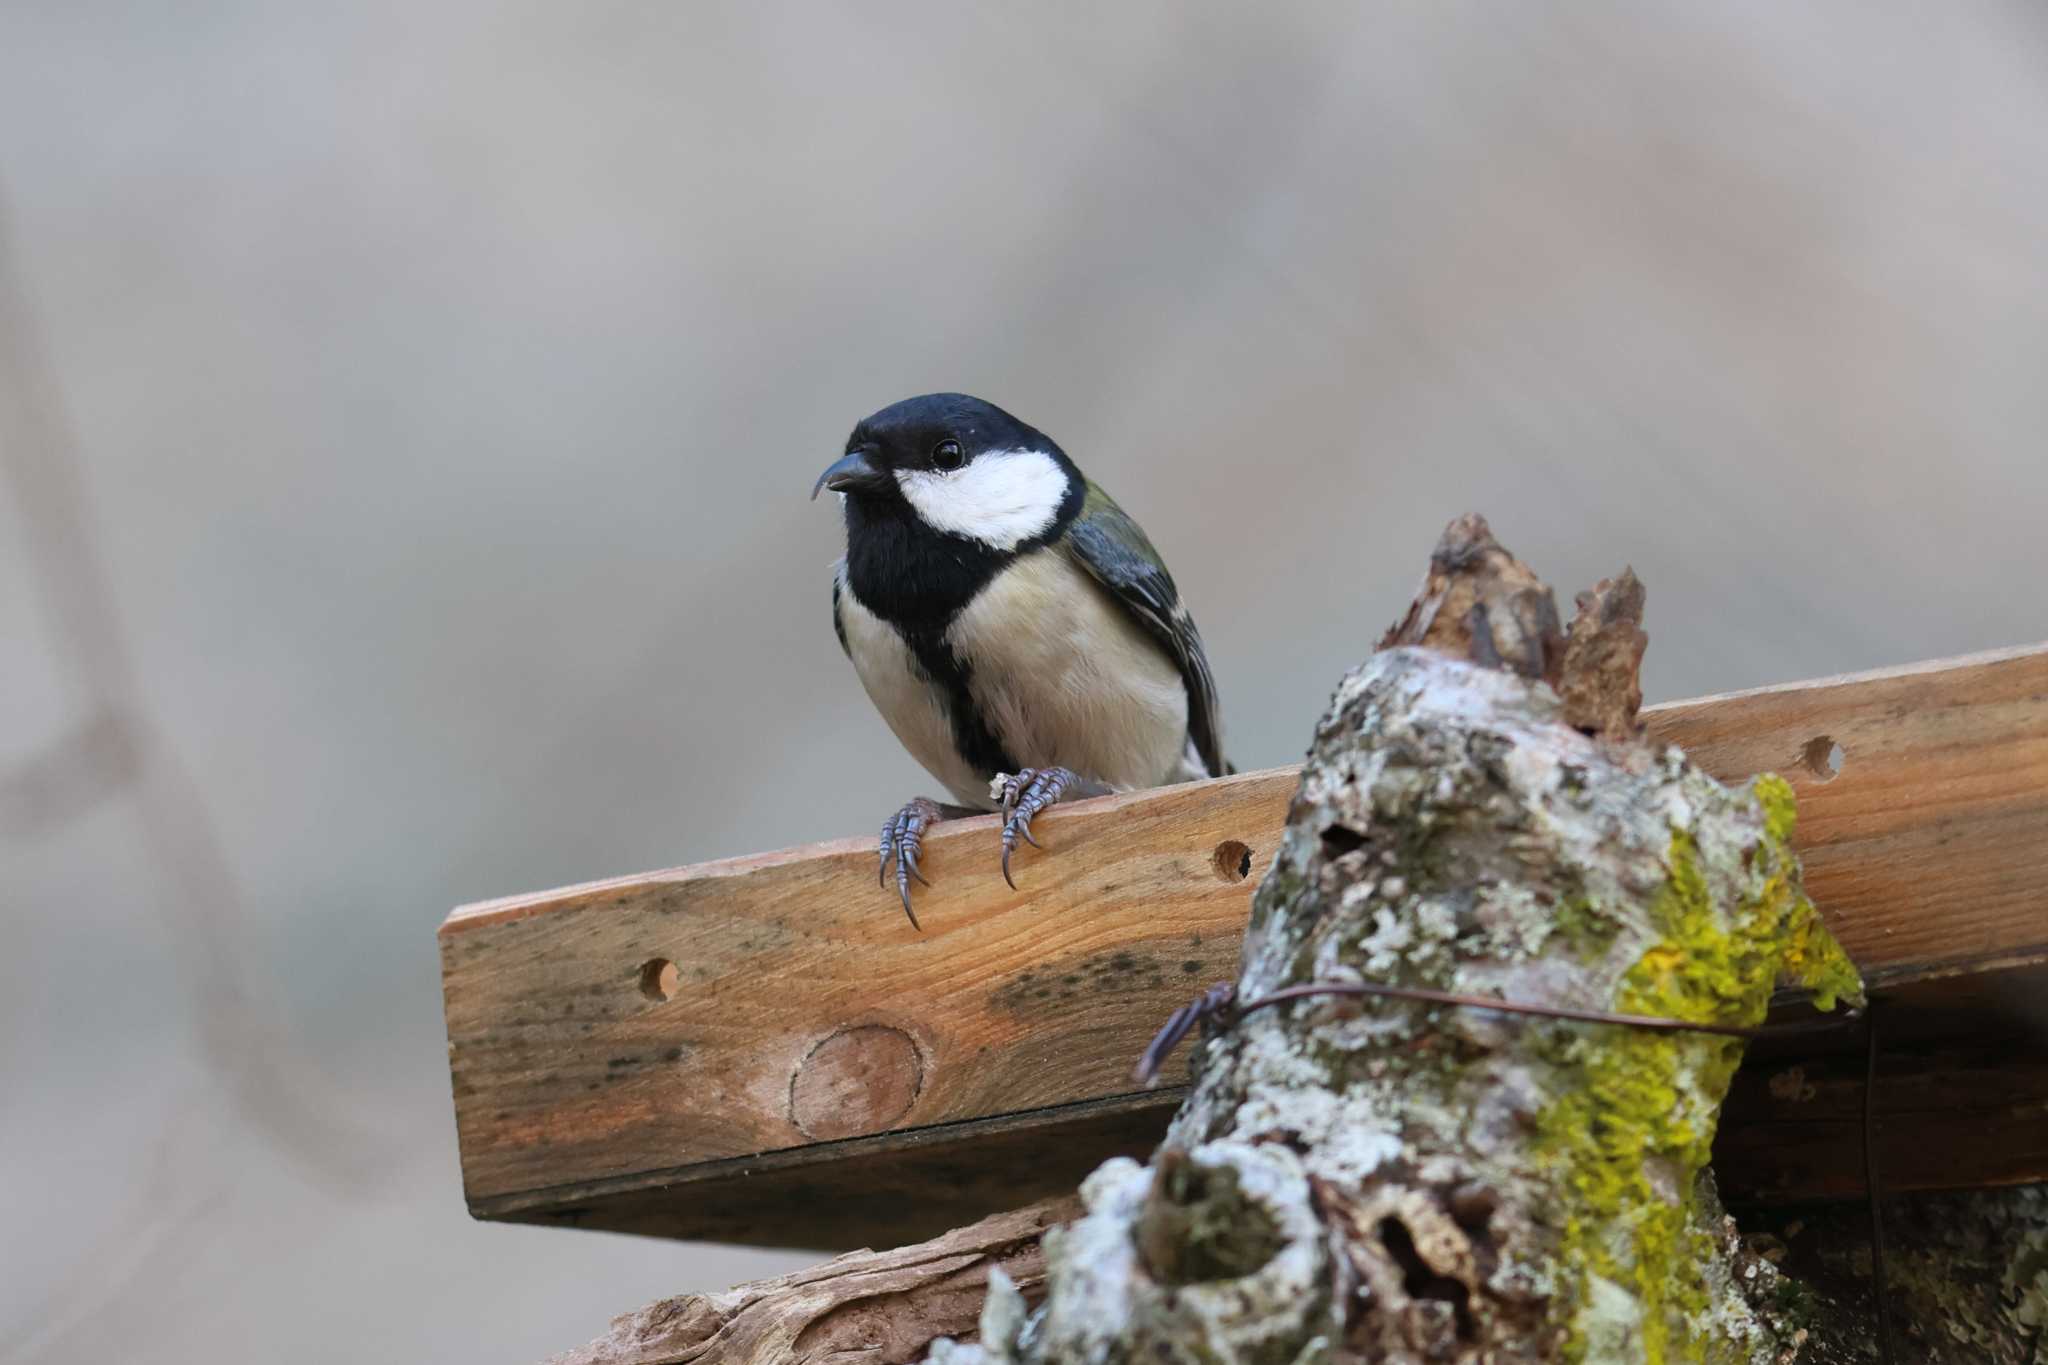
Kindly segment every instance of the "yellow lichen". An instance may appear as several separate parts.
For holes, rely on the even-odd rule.
[[[1793,902],[1786,910],[1787,922],[1783,932],[1780,978],[1811,991],[1817,1008],[1830,1011],[1842,999],[1860,1005],[1864,999],[1861,979],[1852,961],[1824,925],[1816,909],[1799,888],[1790,887]],[[1796,799],[1789,784],[1778,775],[1766,773],[1755,779],[1751,789],[1763,812],[1766,838],[1759,857],[1766,856],[1787,882],[1795,865],[1788,845],[1797,821]]]
[[[1700,1254],[1692,1204],[1696,1178],[1709,1159],[1718,1109],[1743,1052],[1740,1040],[1703,1034],[1664,1034],[1615,1027],[1558,1031],[1555,1060],[1574,1078],[1542,1116],[1542,1149],[1562,1168],[1567,1195],[1560,1246],[1577,1313],[1567,1355],[1583,1361],[1592,1345],[1634,1336],[1628,1349],[1648,1365],[1711,1359],[1722,1344],[1701,1339],[1695,1325],[1705,1317],[1705,1289],[1686,1268]],[[1761,1022],[1781,974],[1812,988],[1823,1007],[1861,992],[1856,973],[1797,885],[1797,865],[1787,844],[1797,816],[1789,786],[1768,775],[1753,788],[1762,815],[1763,837],[1754,854],[1752,892],[1735,906],[1717,906],[1692,833],[1674,829],[1667,857],[1667,881],[1648,907],[1651,926],[1663,937],[1643,952],[1621,981],[1613,1003],[1622,1012],[1748,1026]],[[1639,1317],[1624,1325],[1600,1320],[1598,1302],[1632,1300]],[[1626,1300],[1593,1292],[1603,1280],[1626,1291]]]
[[[1775,773],[1765,773],[1755,779],[1751,789],[1763,812],[1767,838],[1773,843],[1781,845],[1788,843],[1796,827],[1797,819],[1796,795],[1787,781]]]

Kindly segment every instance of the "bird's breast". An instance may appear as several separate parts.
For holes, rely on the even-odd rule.
[[[987,808],[989,780],[998,772],[1057,765],[1119,789],[1150,787],[1186,777],[1188,698],[1178,668],[1160,644],[1097,582],[1056,546],[1025,554],[996,572],[947,622],[930,631],[885,617],[864,602],[842,569],[837,611],[847,653],[873,703],[905,748],[962,804]]]
[[[1188,699],[1179,669],[1159,643],[1101,585],[1056,545],[1023,555],[993,577],[952,620],[944,639],[966,668],[968,690],[984,724],[1020,766],[1060,765],[1118,788],[1147,787],[1175,779],[1186,747]]]

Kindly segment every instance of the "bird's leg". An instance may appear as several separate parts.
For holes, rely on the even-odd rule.
[[[911,906],[910,879],[913,875],[920,884],[930,886],[918,866],[924,835],[931,825],[944,819],[980,813],[965,807],[945,805],[920,796],[907,803],[884,823],[880,833],[878,882],[885,886],[892,866],[903,907],[913,927],[921,930]]]
[[[1004,819],[1001,842],[1001,866],[1006,882],[1015,889],[1010,870],[1011,857],[1019,839],[1039,848],[1030,828],[1033,816],[1063,798],[1074,799],[1106,794],[1111,790],[1106,784],[1083,778],[1065,767],[1023,768],[1019,773],[1000,775],[992,786],[991,795],[999,795]]]

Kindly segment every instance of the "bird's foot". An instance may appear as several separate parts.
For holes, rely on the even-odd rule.
[[[885,886],[892,867],[903,908],[913,927],[921,930],[911,905],[910,880],[913,875],[920,884],[931,886],[918,867],[918,859],[923,850],[923,837],[930,826],[943,818],[939,803],[920,796],[908,802],[883,824],[880,835],[878,883]]]
[[[1000,775],[991,785],[991,796],[999,798],[1004,819],[1001,838],[1001,866],[1006,883],[1016,889],[1010,870],[1011,857],[1020,838],[1034,847],[1040,847],[1031,833],[1031,822],[1034,816],[1064,797],[1075,798],[1105,794],[1110,790],[1106,785],[1085,779],[1065,767],[1023,768],[1018,773]]]

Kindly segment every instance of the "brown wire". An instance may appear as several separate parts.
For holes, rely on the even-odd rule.
[[[1817,1031],[1813,1022],[1767,1028],[1730,1025],[1560,1006],[1517,1003],[1490,997],[1440,991],[1427,988],[1361,983],[1309,983],[1284,988],[1240,1006],[1239,1014],[1312,995],[1335,994],[1393,998],[1458,1007],[1669,1032],[1692,1032],[1751,1039],[1786,1031]],[[1819,1021],[1823,1030],[1839,1029],[1855,1016],[1852,1010],[1840,1020]]]
[[[1371,982],[1314,982],[1289,986],[1241,1004],[1235,1003],[1235,987],[1222,982],[1173,1014],[1150,1042],[1133,1070],[1138,1083],[1151,1085],[1173,1048],[1202,1018],[1219,1016],[1227,1010],[1237,1019],[1253,1011],[1294,1000],[1329,994],[1383,998],[1665,1032],[1692,1032],[1750,1040],[1807,1033],[1839,1031],[1855,1024],[1862,1016],[1853,1008],[1832,1019],[1752,1027],[1543,1004],[1518,1003],[1493,997]]]

